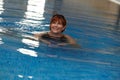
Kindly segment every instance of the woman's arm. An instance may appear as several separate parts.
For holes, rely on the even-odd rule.
[[[76,40],[71,37],[67,35],[63,35],[67,38],[68,42],[66,43],[59,43],[58,45],[62,46],[67,45],[72,45],[70,46],[74,47],[80,48],[80,45],[76,43]]]
[[[72,45],[77,44],[75,40],[76,39],[74,39],[71,37],[67,35],[65,35],[66,39],[67,37],[68,43]]]
[[[48,41],[43,39],[42,36],[47,33],[36,33],[38,34],[34,34],[35,38],[37,38],[37,40],[38,40],[49,45],[50,44],[52,44]]]

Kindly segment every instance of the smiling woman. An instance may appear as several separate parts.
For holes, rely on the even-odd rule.
[[[77,45],[76,41],[71,37],[68,35],[61,33],[65,30],[66,26],[66,22],[67,24],[65,17],[64,16],[59,14],[57,14],[53,15],[53,17],[51,18],[50,25],[50,31],[46,33],[47,32],[40,34],[42,33],[38,34],[35,34],[35,37],[39,39],[37,40],[39,40],[49,45],[52,44],[63,46],[64,45],[75,45],[73,46]]]

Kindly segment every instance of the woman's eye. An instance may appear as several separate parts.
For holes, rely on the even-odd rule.
[[[52,21],[52,23],[56,23],[56,21]]]
[[[61,25],[61,23],[57,23],[60,25]]]
[[[52,22],[52,24],[55,24],[62,25],[60,22]]]

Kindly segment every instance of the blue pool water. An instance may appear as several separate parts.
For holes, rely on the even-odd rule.
[[[115,24],[118,13],[110,10],[113,10],[105,5],[111,6],[107,0],[91,0],[91,2],[88,0],[0,0],[0,80],[120,80],[120,26]],[[81,45],[81,48],[76,48],[68,46],[60,47],[52,46],[48,46],[43,43],[33,40],[27,38],[29,37],[33,37],[32,35],[37,32],[45,31],[49,31],[49,21],[51,16],[56,12],[62,14],[66,17],[68,23],[65,33],[70,35],[75,38],[78,44]]]

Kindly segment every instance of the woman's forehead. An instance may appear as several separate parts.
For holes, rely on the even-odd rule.
[[[62,20],[60,19],[53,19],[52,22],[55,22],[62,23]]]

